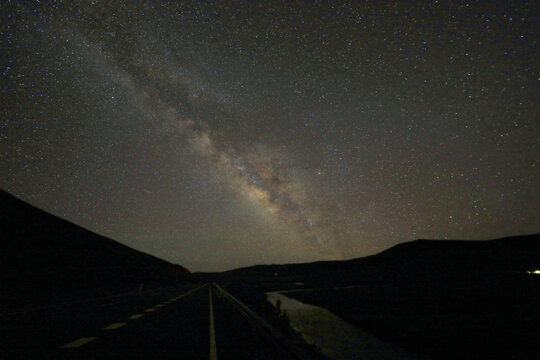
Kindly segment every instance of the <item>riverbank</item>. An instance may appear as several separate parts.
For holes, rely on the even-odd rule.
[[[267,292],[268,301],[289,318],[292,328],[302,336],[306,342],[315,346],[325,355],[334,360],[392,360],[396,359],[407,360],[424,360],[428,358],[412,351],[400,347],[366,332],[324,308],[303,303],[295,299],[286,296],[280,292]]]
[[[263,284],[229,283],[222,283],[221,286],[239,300],[278,331],[289,338],[297,345],[310,355],[313,360],[332,360],[320,352],[316,347],[308,343],[291,327],[290,320],[287,316],[278,316],[273,305],[267,301],[267,295],[264,293],[270,290],[274,290]]]
[[[458,358],[473,359],[529,359],[538,358],[540,350],[537,340],[540,336],[536,319],[539,290],[539,281],[530,277],[475,279],[475,281],[456,281],[413,283],[367,283],[345,288],[329,288],[290,292],[285,295],[305,303],[321,306],[367,331],[388,340],[427,355],[436,360],[449,360]]]

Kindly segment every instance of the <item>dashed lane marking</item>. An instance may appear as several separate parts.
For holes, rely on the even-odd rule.
[[[65,349],[72,348],[77,348],[93,341],[97,339],[97,337],[83,337],[61,346],[61,348]],[[163,305],[177,300],[190,294],[200,289],[206,285],[206,284],[194,289],[189,291],[171,299],[163,304],[156,305],[157,309],[163,307],[166,305]],[[118,323],[114,323],[102,329],[109,330],[114,330],[126,325],[126,322],[122,322]],[[130,319],[137,319],[142,318],[145,314],[135,314],[127,318]],[[147,313],[156,311],[156,308],[149,308],[143,311]],[[213,314],[212,305],[210,302],[210,308],[212,315],[212,329],[213,327]],[[108,306],[118,304],[116,303],[110,303],[101,306]],[[214,336],[214,347],[215,349],[215,334]],[[217,359],[217,357],[213,357],[212,359]],[[211,351],[211,357],[212,355],[212,349]],[[214,349],[214,354],[216,353]]]
[[[120,323],[115,323],[110,325],[106,327],[104,327],[104,330],[115,330],[121,327],[122,327],[128,323],[124,322],[118,322]]]
[[[202,288],[206,286],[207,286],[207,283],[196,288],[179,295],[178,296],[171,299],[170,301],[175,301],[180,299]]]
[[[85,337],[78,339],[62,346],[60,347],[64,349],[71,348],[77,348],[90,342],[91,342],[98,338],[96,337]]]

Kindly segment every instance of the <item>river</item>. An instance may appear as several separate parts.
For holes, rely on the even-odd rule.
[[[281,310],[285,311],[290,320],[291,327],[301,335],[306,342],[316,346],[323,354],[332,359],[341,360],[351,360],[355,359],[370,360],[427,360],[428,358],[397,346],[365,332],[356,326],[340,318],[324,308],[303,303],[295,299],[290,298],[279,292],[271,292],[267,294],[267,299],[275,306],[278,298],[281,302]]]

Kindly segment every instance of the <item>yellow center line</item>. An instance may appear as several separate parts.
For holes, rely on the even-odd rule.
[[[149,308],[145,310],[143,311],[145,312],[152,312],[156,310],[155,308]]]
[[[166,306],[162,304],[159,304],[155,306],[158,308],[160,308]]]
[[[135,314],[127,318],[130,319],[138,319],[143,317],[145,315],[141,314]]]
[[[209,291],[209,312],[210,322],[209,326],[210,330],[210,360],[217,360],[217,353],[215,336],[214,321],[213,309],[212,298],[212,289],[210,286]]]
[[[67,344],[66,344],[60,347],[64,349],[69,348],[77,348],[88,343],[98,338],[96,337],[83,337]]]

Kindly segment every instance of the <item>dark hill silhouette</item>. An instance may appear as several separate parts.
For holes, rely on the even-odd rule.
[[[540,266],[540,235],[519,236],[483,241],[435,240],[417,240],[412,242],[400,244],[381,253],[369,260],[393,265],[397,272],[405,272],[393,274],[397,278],[403,277],[413,280],[418,277],[423,278],[485,276],[491,274],[522,274],[531,267]]]
[[[179,265],[175,265],[139,251],[92,232],[28,204],[4,191],[0,191],[0,214],[2,225],[0,231],[0,277],[5,291],[1,297],[36,296],[44,291],[58,293],[66,293],[71,291],[98,287],[110,291],[121,288],[137,288],[141,282],[154,281],[172,281],[188,274],[188,270]]]
[[[354,283],[360,281],[425,281],[439,279],[464,278],[518,274],[522,274],[531,268],[540,267],[540,235],[533,235],[510,237],[492,240],[478,241],[452,240],[418,240],[400,244],[375,255],[344,261],[323,261],[310,263],[278,265],[260,265],[228,271],[220,275],[225,279],[251,281],[269,280],[284,281],[313,282],[321,285],[328,284]]]

